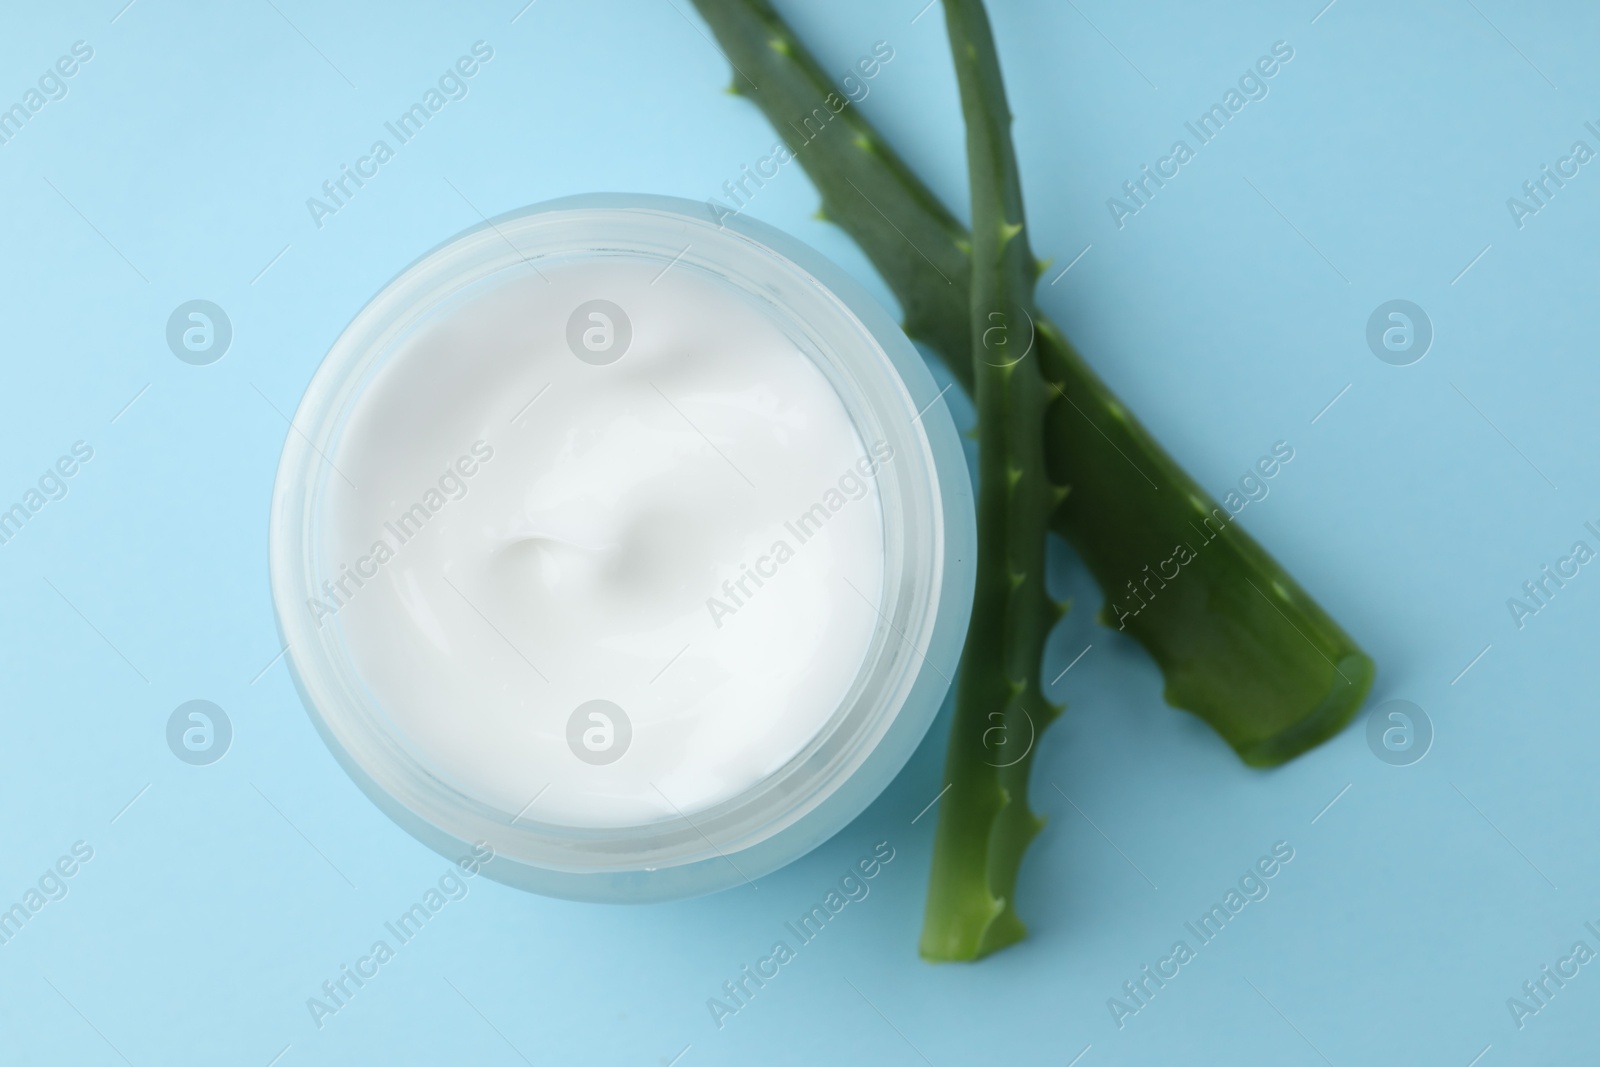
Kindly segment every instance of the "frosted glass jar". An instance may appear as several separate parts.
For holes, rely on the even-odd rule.
[[[341,334],[308,386],[283,449],[271,512],[270,559],[274,602],[293,677],[323,739],[363,790],[410,833],[452,859],[484,841],[495,850],[490,876],[545,894],[592,900],[645,902],[740,885],[794,859],[842,828],[882,791],[923,737],[953,677],[970,610],[975,542],[969,478],[955,431],[929,371],[889,315],[838,268],[778,230],[741,218],[717,223],[706,205],[659,196],[597,195],[556,201],[501,217],[441,244],[388,284]]]

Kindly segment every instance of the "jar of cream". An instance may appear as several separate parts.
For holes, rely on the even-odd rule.
[[[366,793],[409,832],[453,860],[482,842],[493,849],[492,877],[545,894],[599,901],[659,901],[742,884],[791,861],[844,827],[889,783],[927,731],[955,672],[971,606],[975,537],[969,476],[951,419],[921,359],[887,313],[839,269],[783,233],[745,219],[716,220],[704,204],[654,196],[598,195],[556,201],[492,220],[435,248],[389,283],[341,334],[309,385],[282,454],[271,510],[270,565],[274,604],[295,682],[324,741]]]

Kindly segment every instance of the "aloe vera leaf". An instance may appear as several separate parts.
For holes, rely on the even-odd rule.
[[[1014,907],[1014,887],[1025,850],[1042,824],[1028,806],[1028,783],[1037,734],[1059,711],[1044,700],[1040,678],[1045,641],[1059,614],[1045,589],[1044,568],[1050,517],[1059,496],[1047,478],[1043,422],[1052,394],[1034,350],[1034,291],[1040,268],[1030,251],[1020,184],[1010,137],[1011,122],[988,21],[980,0],[943,0],[965,121],[972,219],[970,336],[978,427],[978,548],[973,619],[958,681],[945,775],[950,790],[940,809],[920,951],[930,960],[972,960],[1021,939],[1027,932]],[[1001,744],[984,744],[998,730]]]
[[[1108,599],[1103,621],[1130,634],[1150,652],[1164,675],[1166,701],[1206,720],[1251,766],[1278,765],[1335,735],[1358,710],[1373,681],[1374,663],[1310,595],[1179,466],[1114,396],[1057,328],[1043,317],[1037,322],[1039,354],[1057,395],[1046,418],[1045,446],[1051,482],[1072,487],[1051,523],[1078,551]],[[855,238],[901,303],[907,334],[930,347],[969,394],[973,388],[970,315],[970,235],[852,103],[820,123],[842,92],[766,0],[694,0],[735,70],[733,89],[753,100],[788,144],[822,196],[823,214]],[[1171,582],[1158,573],[1181,544],[1196,555]]]

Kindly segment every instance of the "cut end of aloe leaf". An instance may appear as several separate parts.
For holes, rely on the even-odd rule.
[[[1376,674],[1376,664],[1364,652],[1352,651],[1338,661],[1327,692],[1313,711],[1288,729],[1250,745],[1236,746],[1236,750],[1246,764],[1257,767],[1273,767],[1292,759],[1338,734],[1359,711],[1371,690]]]
[[[972,962],[1027,938],[1027,929],[1013,909],[997,898],[990,898],[990,912],[985,922],[976,922],[966,917],[950,916],[948,922],[939,922],[932,913],[927,916],[919,947],[919,954],[925,961],[933,963],[954,962]]]

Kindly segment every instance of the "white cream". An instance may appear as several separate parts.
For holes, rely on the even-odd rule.
[[[876,629],[885,569],[883,517],[875,477],[893,455],[887,443],[862,441],[840,397],[808,356],[753,302],[693,268],[625,256],[589,257],[515,273],[456,300],[404,339],[360,396],[329,459],[336,468],[315,547],[323,572],[341,577],[308,606],[323,627],[342,627],[354,666],[416,759],[456,789],[512,818],[588,829],[646,824],[706,810],[750,788],[800,753],[838,710],[857,677]],[[567,328],[576,308],[601,298],[623,309],[627,322],[579,314],[576,355]],[[631,327],[622,357],[609,360]]]

